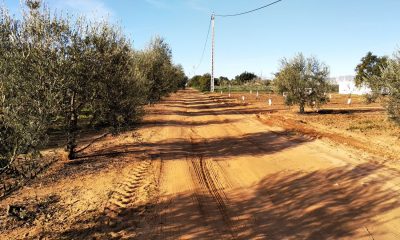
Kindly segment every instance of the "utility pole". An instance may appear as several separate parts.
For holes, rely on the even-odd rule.
[[[212,28],[212,45],[211,62],[211,81],[210,92],[214,92],[214,53],[215,35],[215,17],[214,12],[211,16]]]

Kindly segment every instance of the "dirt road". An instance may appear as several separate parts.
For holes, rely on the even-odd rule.
[[[142,158],[116,180],[118,184],[104,206],[104,213],[93,221],[94,227],[84,228],[78,233],[78,223],[65,234],[66,238],[86,238],[91,235],[98,238],[147,239],[400,239],[400,170],[386,166],[376,158],[331,142],[291,133],[263,124],[255,115],[263,110],[229,101],[217,96],[205,95],[192,90],[179,92],[152,108],[139,131],[143,139],[140,144],[134,143],[128,138],[98,152],[91,152],[93,156],[105,156],[111,158],[132,158],[140,154]]]
[[[181,92],[158,107],[146,121],[146,128],[156,130],[157,134],[148,144],[148,151],[154,151],[161,162],[156,214],[145,224],[151,227],[137,231],[138,236],[145,238],[166,239],[363,239],[400,239],[400,207],[399,209],[400,171],[379,164],[368,156],[363,156],[337,145],[299,135],[289,134],[262,124],[254,115],[258,110],[188,90]]]

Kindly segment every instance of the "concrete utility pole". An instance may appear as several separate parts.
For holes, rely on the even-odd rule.
[[[214,12],[211,16],[212,28],[212,45],[211,62],[211,82],[210,91],[213,92],[214,92],[214,52],[215,34],[215,17]]]

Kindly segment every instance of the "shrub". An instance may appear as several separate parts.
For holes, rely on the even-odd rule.
[[[203,92],[207,92],[210,91],[211,85],[211,75],[207,73],[203,75],[197,75],[193,77],[192,78],[189,82],[189,86],[192,87],[196,88],[201,91]]]
[[[281,66],[279,72],[275,74],[274,85],[277,92],[282,93],[286,92],[285,104],[290,105],[299,104],[300,113],[304,113],[304,109],[306,105],[313,107],[318,107],[322,104],[328,101],[325,93],[330,89],[330,84],[328,80],[329,70],[325,64],[321,63],[315,57],[306,58],[301,53],[289,60],[285,59],[281,59]]]

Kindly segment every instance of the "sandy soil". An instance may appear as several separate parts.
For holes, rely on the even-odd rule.
[[[318,138],[324,137],[333,141],[360,149],[365,152],[380,155],[380,160],[390,161],[398,164],[400,160],[399,156],[400,150],[400,128],[392,121],[388,119],[387,114],[381,103],[378,100],[376,103],[366,104],[363,96],[352,95],[352,105],[347,104],[348,95],[331,94],[331,100],[318,111],[315,109],[307,108],[307,114],[298,114],[298,107],[289,108],[285,106],[283,97],[275,94],[267,94],[263,93],[257,98],[255,93],[251,94],[247,93],[233,93],[229,99],[234,102],[239,103],[243,103],[242,96],[245,96],[245,103],[250,108],[255,109],[259,109],[258,117],[265,123],[271,126],[278,126],[287,130],[301,133]],[[224,93],[222,94],[214,94],[214,97],[225,98],[229,95]],[[272,99],[272,106],[268,106],[268,99]]]
[[[1,239],[193,239],[400,239],[400,169],[394,164],[389,164],[372,153],[352,148],[309,134],[297,134],[284,128],[268,124],[259,116],[264,112],[262,108],[227,99],[217,95],[205,95],[192,90],[187,90],[178,93],[149,109],[149,114],[138,130],[141,140],[129,133],[116,137],[108,137],[87,150],[85,157],[74,163],[61,162],[53,166],[48,172],[8,198],[1,201],[2,217]],[[22,221],[5,215],[6,206],[15,203],[25,204],[35,214],[30,221]]]

